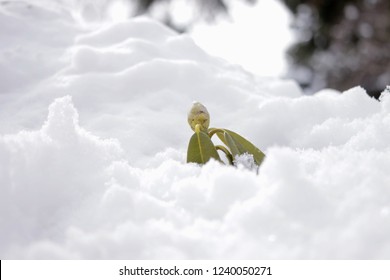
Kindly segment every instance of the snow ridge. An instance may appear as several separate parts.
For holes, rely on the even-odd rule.
[[[57,24],[59,31],[64,31],[64,42],[55,46],[63,61],[52,68],[38,67],[36,77],[22,88],[15,82],[2,87],[0,121],[0,258],[119,259],[190,258],[355,259],[388,259],[390,255],[390,173],[390,96],[384,91],[380,102],[369,98],[361,87],[357,87],[343,93],[326,89],[312,96],[304,96],[295,82],[260,78],[222,60],[208,55],[196,46],[190,37],[177,34],[157,22],[144,18],[113,24],[90,31]],[[246,137],[268,155],[258,172],[242,167],[236,168],[211,161],[202,167],[185,163],[185,151],[192,132],[186,122],[186,114],[193,100],[198,100],[207,106],[211,116],[211,126],[229,128]],[[18,45],[24,37],[19,20],[9,21],[7,13],[1,13],[1,19],[20,31]],[[50,36],[38,36],[36,44],[49,47]],[[3,68],[16,71],[14,60],[5,58]],[[43,24],[41,33],[48,34],[53,26]],[[6,50],[0,48],[1,54],[6,57]]]

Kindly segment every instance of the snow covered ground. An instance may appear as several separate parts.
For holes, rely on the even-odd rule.
[[[161,24],[145,18],[91,27],[75,23],[69,11],[20,2],[9,3],[0,7],[0,258],[35,259],[43,258],[120,259],[151,259],[155,258],[208,259],[268,258],[273,259],[390,259],[390,92],[383,92],[381,102],[368,98],[363,88],[357,87],[341,94],[334,90],[324,90],[312,96],[304,96],[295,82],[261,78],[216,57],[211,57],[198,47],[189,36],[177,34]],[[222,165],[212,161],[202,167],[185,163],[186,148],[192,132],[187,124],[186,115],[194,99],[201,101],[211,113],[211,126],[227,128],[239,132],[263,150],[267,156],[258,174],[249,170]]]

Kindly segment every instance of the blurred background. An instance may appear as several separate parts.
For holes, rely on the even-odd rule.
[[[334,0],[94,0],[27,0],[23,1],[0,1],[1,5],[9,5],[16,2],[37,3],[69,10],[73,17],[83,24],[96,24],[106,21],[118,21],[144,14],[160,21],[181,33],[188,33],[203,49],[212,54],[223,58],[261,76],[292,78],[299,82],[306,93],[310,94],[324,88],[332,88],[343,91],[355,86],[360,85],[366,89],[368,94],[377,98],[390,82],[390,0],[348,0],[344,1]]]

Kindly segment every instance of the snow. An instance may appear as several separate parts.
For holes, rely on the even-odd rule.
[[[358,86],[343,93],[328,88],[311,96],[303,95],[296,82],[259,77],[245,71],[239,66],[209,55],[199,48],[188,35],[179,35],[158,22],[142,17],[131,20],[90,27],[81,26],[65,13],[35,5],[31,8],[3,5],[0,9],[1,32],[0,63],[0,251],[0,259],[154,259],[158,258],[203,259],[388,259],[390,255],[390,173],[390,95],[385,91],[380,102],[367,96],[364,89]],[[192,132],[187,123],[187,113],[193,100],[200,100],[211,114],[211,126],[231,129],[240,133],[262,149],[268,155],[258,172],[245,168],[245,160],[236,168],[211,161],[202,167],[185,163],[186,148]]]

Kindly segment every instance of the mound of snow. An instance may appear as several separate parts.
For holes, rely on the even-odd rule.
[[[1,117],[0,140],[0,258],[80,258],[84,259],[165,258],[261,258],[284,259],[315,258],[350,258],[373,259],[390,257],[390,176],[387,170],[390,163],[390,96],[384,92],[381,102],[369,98],[363,89],[358,87],[342,93],[327,89],[312,96],[304,96],[294,82],[259,78],[233,65],[204,53],[187,35],[179,35],[158,23],[146,18],[106,25],[92,31],[75,29],[72,33],[62,25],[51,21],[61,31],[67,30],[63,36],[74,38],[71,45],[63,44],[61,57],[67,58],[58,72],[34,68],[39,74],[30,86],[16,92],[16,84],[2,89]],[[211,115],[211,126],[230,128],[245,136],[266,152],[267,156],[258,174],[243,167],[235,168],[212,161],[202,167],[185,163],[185,151],[192,132],[186,121],[186,114],[194,99],[206,105]],[[16,65],[6,59],[1,66],[15,70]],[[37,45],[50,45],[50,36]],[[18,26],[21,40],[26,36]]]

